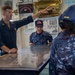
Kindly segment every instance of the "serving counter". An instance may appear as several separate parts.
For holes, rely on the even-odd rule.
[[[50,50],[50,46],[42,45],[44,46],[33,46],[26,48],[18,49],[17,54],[7,54],[0,57],[0,75],[39,75],[42,70],[43,70],[48,63],[49,62]]]

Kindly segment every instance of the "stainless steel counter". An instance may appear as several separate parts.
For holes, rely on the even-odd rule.
[[[13,72],[14,75],[16,74],[17,75],[22,75],[20,74],[25,75],[30,75],[28,74],[33,75],[38,75],[46,65],[48,63],[50,54],[50,47],[45,45],[43,46],[34,46],[26,48],[18,49],[18,50],[17,54],[7,54],[0,57],[0,73],[3,74],[10,75],[9,71]],[[21,73],[20,71],[24,71],[24,74],[23,72]],[[34,73],[31,74],[32,71]],[[2,72],[5,71],[4,73]],[[29,71],[30,73],[28,73]]]

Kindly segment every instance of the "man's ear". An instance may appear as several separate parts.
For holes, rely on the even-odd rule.
[[[5,12],[3,10],[2,15],[5,16]]]

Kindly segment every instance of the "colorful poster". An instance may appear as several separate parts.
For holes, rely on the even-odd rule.
[[[19,12],[20,14],[29,13],[33,13],[33,4],[21,4],[23,5],[19,5]]]

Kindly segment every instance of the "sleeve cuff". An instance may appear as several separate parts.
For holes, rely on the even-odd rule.
[[[32,17],[33,16],[28,16],[28,20],[29,18],[30,22],[33,22],[34,21]]]

